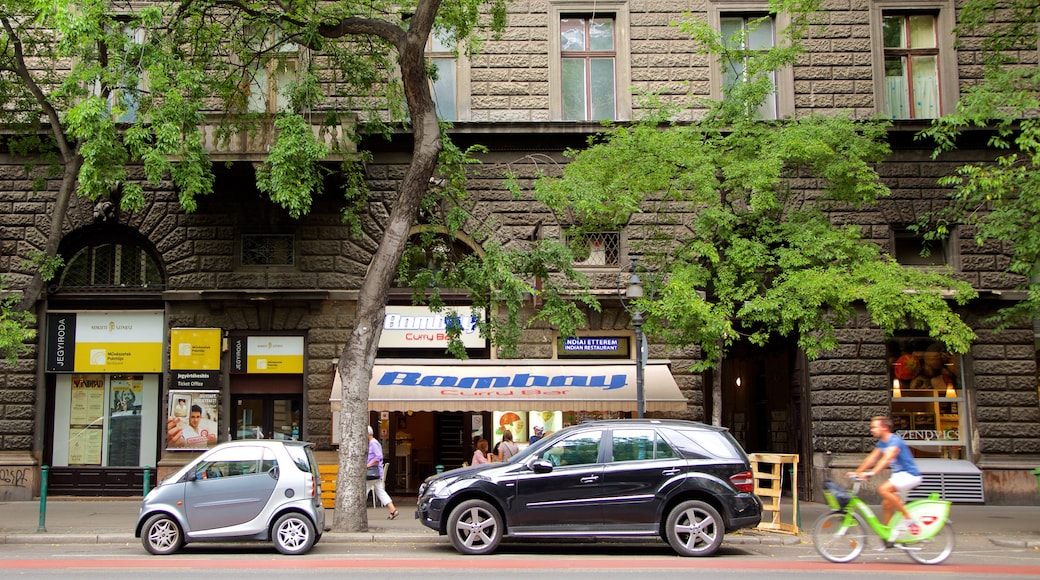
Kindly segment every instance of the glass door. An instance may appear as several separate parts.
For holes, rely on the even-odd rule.
[[[235,428],[231,431],[234,439],[262,438],[288,440],[298,440],[302,438],[301,418],[302,398],[298,395],[236,395],[233,402],[235,414]]]

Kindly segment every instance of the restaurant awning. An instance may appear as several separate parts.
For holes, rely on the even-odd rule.
[[[493,360],[446,360],[400,361],[378,360],[374,368],[369,390],[369,409],[375,411],[537,411],[550,410],[573,411],[636,411],[636,363],[631,361]],[[646,411],[685,411],[687,403],[670,371],[668,361],[648,361],[644,371],[644,398]],[[333,411],[339,411],[343,388],[337,371],[330,398]]]

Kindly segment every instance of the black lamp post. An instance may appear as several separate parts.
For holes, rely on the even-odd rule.
[[[645,408],[644,385],[644,369],[646,360],[642,327],[644,320],[641,312],[634,303],[631,312],[632,323],[635,329],[636,351],[636,396],[637,418],[643,418]],[[630,300],[637,300],[643,298],[643,288],[641,280],[635,268],[635,262],[633,262],[632,271],[625,294],[626,298]]]

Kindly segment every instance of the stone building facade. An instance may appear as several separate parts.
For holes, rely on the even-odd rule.
[[[0,499],[26,499],[39,492],[40,467],[48,464],[58,493],[134,494],[146,466],[163,473],[183,463],[191,452],[170,443],[165,425],[180,401],[198,401],[217,441],[255,433],[313,440],[329,463],[337,442],[333,432],[336,364],[353,319],[354,301],[410,153],[406,135],[380,147],[366,170],[373,194],[362,237],[351,238],[332,194],[317,201],[310,215],[294,221],[265,201],[252,185],[251,151],[239,151],[240,162],[219,170],[216,190],[190,215],[180,210],[171,186],[152,189],[147,207],[99,222],[93,204],[77,198],[64,225],[66,268],[38,306],[39,338],[14,366],[0,363],[0,474]],[[939,460],[934,469],[976,474],[989,503],[1037,503],[1036,482],[1030,472],[1040,460],[1040,410],[1034,330],[1026,326],[993,333],[988,317],[1015,297],[1002,247],[977,246],[964,228],[950,242],[940,258],[980,291],[980,298],[959,311],[980,335],[968,355],[952,357],[910,333],[888,340],[865,317],[839,331],[841,347],[811,362],[790,342],[735,349],[722,367],[723,401],[711,401],[711,377],[689,372],[697,352],[678,352],[650,338],[649,359],[665,361],[684,404],[649,409],[647,414],[710,421],[714,405],[747,449],[798,456],[802,496],[810,499],[824,478],[854,466],[873,445],[867,428],[871,415],[898,414],[922,458]],[[543,155],[562,165],[566,147],[580,147],[599,127],[599,118],[569,109],[563,62],[576,54],[567,33],[572,25],[596,21],[613,31],[613,120],[635,120],[642,112],[632,90],[652,92],[681,107],[680,120],[694,121],[704,113],[690,98],[721,98],[724,78],[722,70],[673,24],[688,13],[717,27],[740,26],[765,13],[766,3],[752,0],[532,0],[510,3],[508,29],[501,39],[487,41],[478,55],[453,60],[453,138],[462,144],[480,143],[489,147],[468,186],[482,214],[502,225],[496,233],[503,242],[527,239],[544,216],[535,203],[515,200],[502,184],[507,169],[531,179],[539,169],[530,156]],[[858,224],[869,237],[898,256],[909,242],[904,226],[945,199],[935,180],[962,162],[992,157],[981,144],[935,160],[912,136],[936,113],[951,109],[960,89],[980,75],[976,53],[952,47],[957,1],[831,0],[823,3],[799,64],[777,74],[773,114],[778,117],[849,112],[860,119],[879,114],[897,117],[891,131],[892,157],[878,169],[893,195],[866,210],[833,214],[835,222]],[[560,415],[538,418],[539,403],[492,402],[480,409],[392,401],[372,403],[372,417],[394,461],[390,487],[408,492],[437,465],[451,466],[472,449],[447,447],[445,434],[466,425],[494,430],[513,410],[531,412],[518,425],[599,416],[581,404],[543,407]],[[16,289],[30,277],[21,262],[43,244],[56,185],[33,193],[20,161],[6,152],[0,158],[0,267]],[[58,368],[54,344],[70,313],[81,323],[122,325],[145,324],[161,360],[122,371]],[[935,40],[934,90],[911,115],[890,102],[900,85],[886,84],[884,23],[921,17]],[[635,360],[629,314],[617,299],[618,272],[629,265],[629,241],[640,236],[635,226],[615,237],[617,248],[608,260],[583,266],[604,301],[603,312],[589,314],[588,336],[613,340],[620,361]],[[69,279],[75,256],[98,256],[115,248],[146,273],[130,288]],[[518,349],[521,362],[563,366],[567,361],[554,329],[538,324],[525,331]],[[115,462],[114,428],[122,392],[136,405],[135,457]],[[198,347],[219,359],[215,366],[174,360],[184,332],[215,329],[217,338]],[[399,344],[383,348],[379,364],[437,358],[434,350]],[[272,348],[264,364],[285,365],[279,373],[237,355],[258,348]],[[948,372],[926,377],[927,362],[939,356]],[[475,356],[505,365],[485,346]],[[391,306],[410,304],[405,293],[389,297]],[[629,413],[603,402],[598,413]],[[607,364],[587,354],[577,362]]]

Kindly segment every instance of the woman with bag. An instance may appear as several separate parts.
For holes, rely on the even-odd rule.
[[[389,520],[395,519],[399,514],[395,507],[391,498],[385,489],[385,480],[382,473],[382,465],[383,459],[382,446],[379,441],[374,438],[374,432],[372,427],[368,426],[367,430],[368,436],[368,458],[366,466],[366,476],[368,489],[373,491],[380,502],[390,510]]]
[[[502,441],[498,444],[499,454],[499,459],[502,461],[506,461],[519,452],[519,448],[513,441],[513,436],[511,430],[504,430]]]

